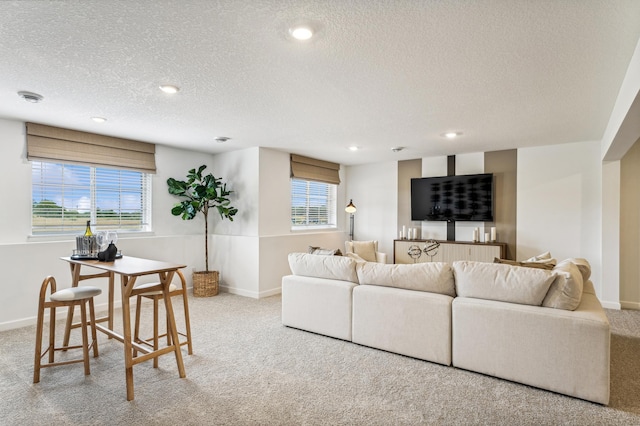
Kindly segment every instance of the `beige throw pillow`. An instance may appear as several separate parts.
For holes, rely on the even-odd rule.
[[[551,285],[543,302],[542,306],[558,309],[570,310],[574,310],[578,307],[580,303],[584,285],[583,281],[583,277],[577,265],[573,263],[569,258],[559,263],[552,271],[556,278]]]
[[[356,254],[365,260],[371,262],[376,262],[376,249],[377,241],[352,241],[351,244],[352,248],[352,252]]]

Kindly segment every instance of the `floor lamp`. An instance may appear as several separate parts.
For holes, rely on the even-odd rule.
[[[350,231],[349,233],[350,241],[353,241],[354,233],[354,213],[356,212],[356,208],[352,201],[352,199],[350,199],[350,203],[346,206],[345,211],[350,214]]]

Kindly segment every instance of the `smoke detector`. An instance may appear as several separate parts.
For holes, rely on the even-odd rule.
[[[39,94],[31,92],[25,91],[22,91],[18,92],[18,95],[26,101],[32,103],[38,103],[42,101],[43,100],[43,96]]]
[[[392,150],[390,151],[395,152],[399,152],[405,149],[405,147],[394,147],[390,149]]]
[[[226,142],[232,138],[221,136],[218,137],[215,137],[214,140],[219,143],[223,143]]]

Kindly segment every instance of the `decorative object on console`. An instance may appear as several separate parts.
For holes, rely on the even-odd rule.
[[[490,236],[490,241],[492,242],[496,242],[497,238],[496,227],[491,227]]]
[[[353,241],[354,235],[354,214],[357,210],[351,199],[348,205],[346,206],[345,211],[350,214],[350,231],[349,233],[350,241]]]
[[[189,169],[186,182],[172,178],[167,179],[168,192],[173,195],[181,197],[182,201],[174,205],[171,212],[174,216],[181,216],[183,220],[193,220],[199,212],[203,214],[205,226],[204,232],[205,246],[205,271],[197,271],[193,273],[194,283],[194,296],[215,296],[218,292],[218,271],[209,271],[208,254],[208,217],[209,209],[216,209],[222,220],[226,218],[233,222],[233,217],[239,210],[231,206],[229,196],[233,191],[227,189],[227,184],[222,182],[222,178],[216,178],[212,174],[202,175],[206,165],[202,165],[197,169]],[[197,286],[205,289],[207,291],[200,291]]]
[[[441,244],[437,241],[433,240],[428,240],[430,241],[426,241],[424,249],[423,248],[424,253],[430,257],[431,262],[433,262],[433,257],[435,257],[438,253],[439,248]]]
[[[475,228],[474,228],[472,241],[475,242],[479,242],[479,228],[477,227]]]
[[[418,245],[411,245],[408,250],[407,253],[414,261],[415,264],[420,257],[421,257],[422,253],[422,251]]]

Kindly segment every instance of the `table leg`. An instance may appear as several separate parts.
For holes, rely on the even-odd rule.
[[[135,282],[136,277],[128,277],[124,275],[121,275],[121,286],[122,304],[124,348],[127,400],[130,401],[134,399],[134,387],[133,366],[132,341],[130,315],[130,294]]]
[[[114,328],[113,324],[114,322],[114,272],[110,272],[108,281],[109,281],[108,307],[108,328],[113,331]],[[111,339],[111,336],[108,338]]]
[[[169,294],[169,286],[174,275],[175,271],[170,271],[166,274],[160,274],[160,279],[163,285],[164,302],[168,320],[168,328],[167,332],[171,334],[172,341],[173,343],[175,356],[180,378],[185,378],[186,376],[179,341],[172,305],[171,298]],[[184,297],[186,297],[185,293]]]

